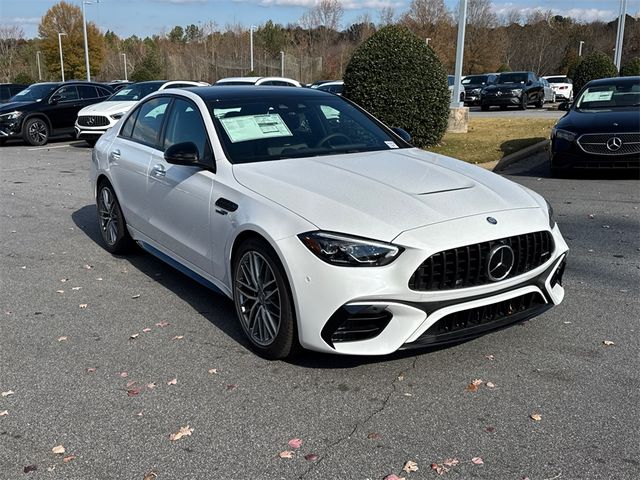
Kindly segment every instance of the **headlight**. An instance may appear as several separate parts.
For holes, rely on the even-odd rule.
[[[110,115],[110,117],[114,120],[119,120],[123,116],[125,112],[121,112]]]
[[[351,237],[329,232],[315,231],[297,235],[302,243],[319,258],[329,264],[340,266],[362,267],[383,266],[389,264],[397,258],[403,249],[392,244],[365,239]]]
[[[545,199],[546,204],[548,209],[549,225],[552,230],[556,223],[554,217],[554,211],[552,206],[549,202],[549,201]]]
[[[12,112],[0,115],[0,120],[14,120],[20,117],[23,113],[24,112],[18,111],[14,111]]]
[[[480,94],[481,90],[481,88],[476,88],[471,90],[471,94],[477,95]]]
[[[575,140],[577,136],[577,134],[566,130],[558,129],[554,128],[552,131],[552,136],[561,139],[571,142]]]
[[[512,89],[511,91],[512,95],[516,96],[520,96],[522,93],[522,89]]]

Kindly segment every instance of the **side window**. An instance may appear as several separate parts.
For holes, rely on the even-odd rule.
[[[5,101],[10,97],[9,91],[9,87],[1,86],[0,87],[0,100]]]
[[[132,134],[134,124],[140,109],[138,108],[127,118],[120,131],[120,136],[130,138]]]
[[[196,106],[190,102],[182,99],[175,99],[170,111],[165,132],[163,147],[164,150],[177,143],[192,142],[197,146],[200,158],[203,163],[207,163],[213,166],[213,160],[210,145],[209,147],[208,136],[204,123],[200,113]]]
[[[86,85],[82,85],[77,87],[81,98],[84,99],[90,99],[97,98],[98,96],[96,92],[96,88],[92,86]]]
[[[65,102],[74,101],[78,100],[79,98],[78,92],[76,86],[63,86],[55,92],[53,96],[60,96],[59,103]]]
[[[96,87],[97,92],[99,97],[107,97],[112,95],[113,93],[110,91],[106,89],[100,87]]]
[[[159,135],[162,125],[166,109],[171,100],[169,97],[155,97],[141,105],[130,137],[134,140],[157,149],[159,149]]]

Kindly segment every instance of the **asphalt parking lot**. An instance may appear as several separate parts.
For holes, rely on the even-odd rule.
[[[545,195],[554,206],[557,219],[571,249],[565,280],[567,295],[564,304],[528,322],[451,347],[372,358],[339,357],[307,353],[290,362],[268,362],[249,352],[229,302],[145,253],[115,258],[101,248],[88,176],[91,150],[79,142],[58,141],[38,150],[15,143],[0,149],[0,238],[2,242],[0,370],[0,478],[103,479],[382,479],[390,473],[413,480],[438,477],[435,465],[446,479],[640,479],[640,302],[640,191],[637,178],[548,179],[542,155],[511,165],[503,174]],[[418,471],[402,472],[406,461],[416,462]],[[469,386],[475,378],[483,381],[476,389]],[[169,438],[182,430],[182,438]],[[65,453],[52,453],[60,445]]]

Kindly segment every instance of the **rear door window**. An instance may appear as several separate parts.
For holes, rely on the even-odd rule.
[[[87,85],[82,85],[77,87],[81,98],[84,99],[90,99],[97,98],[98,96],[95,87]]]
[[[131,134],[131,139],[138,142],[160,150],[161,148],[159,144],[160,132],[164,119],[166,109],[171,101],[171,97],[155,97],[141,105]]]
[[[184,99],[175,99],[171,107],[166,126],[163,145],[163,151],[171,146],[179,143],[190,142],[194,143],[197,147],[199,152],[199,156],[202,162],[213,166],[212,155],[205,126],[203,120],[199,111],[195,105],[189,101]]]
[[[76,86],[63,86],[54,93],[54,96],[60,96],[59,103],[75,101],[79,100],[79,95]]]

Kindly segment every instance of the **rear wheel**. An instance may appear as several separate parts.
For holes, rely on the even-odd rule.
[[[539,109],[544,107],[544,94],[542,94],[539,98],[537,102],[535,104],[535,108]]]
[[[294,309],[288,281],[281,263],[274,251],[264,240],[250,239],[241,244],[234,257],[233,270],[233,295],[237,316],[244,332],[251,344],[252,349],[262,356],[269,359],[280,359],[290,356],[297,348],[297,341]]]
[[[112,186],[106,181],[99,184],[97,199],[98,218],[101,235],[105,245],[105,249],[111,253],[116,254],[125,253],[132,247],[133,241],[129,234],[121,208]]]
[[[49,132],[49,128],[45,120],[38,118],[31,118],[26,121],[23,127],[23,140],[31,146],[40,146],[44,145],[48,142]]]
[[[524,110],[527,108],[528,103],[528,99],[527,94],[524,94],[523,92],[519,106],[519,109]]]
[[[488,111],[490,107],[488,106],[490,105],[483,105],[485,104],[481,105],[481,111]]]

